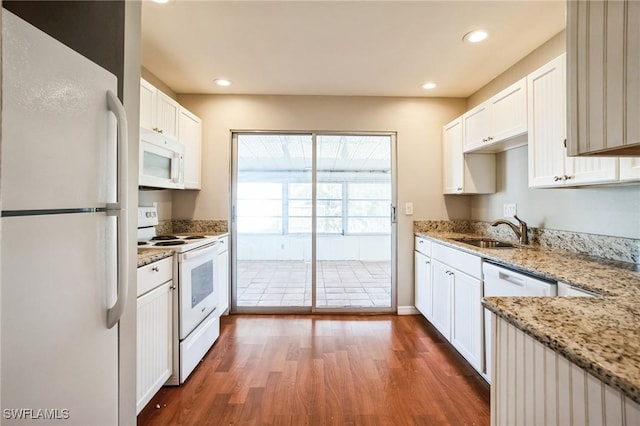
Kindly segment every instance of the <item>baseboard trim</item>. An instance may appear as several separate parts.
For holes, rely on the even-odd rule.
[[[420,312],[413,306],[398,306],[397,309],[397,315],[413,315],[420,314]]]

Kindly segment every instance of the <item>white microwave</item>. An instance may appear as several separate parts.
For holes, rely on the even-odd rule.
[[[184,157],[185,149],[184,145],[176,141],[157,134],[141,133],[139,164],[139,186],[176,189],[184,189]]]

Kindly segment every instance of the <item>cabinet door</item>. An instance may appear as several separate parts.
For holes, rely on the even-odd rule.
[[[153,130],[156,126],[156,97],[157,89],[144,79],[141,79],[140,84],[140,127],[144,128],[148,130]]]
[[[636,181],[640,180],[640,158],[620,158],[620,180],[625,181]]]
[[[172,326],[173,322],[172,315],[172,280],[149,292],[137,299],[137,391],[136,396],[138,414],[168,379],[172,372]]]
[[[423,254],[416,251],[415,254],[415,306],[428,320],[432,320],[433,316],[432,291],[431,278],[431,259]]]
[[[229,307],[229,250],[224,250],[218,254],[217,262],[216,266],[217,270],[217,279],[219,295],[219,305],[217,309],[220,311],[220,314],[224,313]],[[225,240],[226,245],[229,240]]]
[[[462,124],[462,120],[459,118],[443,127],[443,167],[444,171],[443,176],[444,186],[443,190],[444,194],[454,194],[463,192],[464,174],[463,133]]]
[[[637,76],[640,72],[640,39],[637,35],[637,29],[640,24],[640,2],[626,0],[622,1],[567,1],[567,36],[569,95],[569,120],[571,124],[568,141],[571,155],[594,153],[618,153],[635,154],[640,153],[640,80]]]
[[[180,107],[179,122],[178,128],[179,130],[179,142],[185,145],[184,164],[184,179],[185,189],[201,189],[201,151],[202,129],[201,120],[196,116],[184,108]]]
[[[527,132],[527,82],[525,77],[491,98],[490,100],[491,118],[491,131],[489,135],[489,139],[490,143],[494,143],[514,137],[523,134]]]
[[[566,185],[583,185],[599,183],[614,182],[618,180],[618,159],[609,157],[584,157],[580,158],[574,157],[568,157],[566,163]]]
[[[178,121],[180,106],[176,101],[160,91],[157,91],[156,108],[156,124],[159,132],[166,136],[174,139],[178,139]]]
[[[452,306],[451,343],[460,353],[478,372],[482,372],[483,332],[483,324],[481,300],[482,296],[482,283],[481,281],[458,271],[454,271],[452,282],[453,295],[452,302]]]
[[[489,142],[490,128],[490,112],[489,103],[485,102],[477,106],[471,110],[465,113],[462,117],[464,129],[464,152],[469,152],[474,150]]]
[[[448,266],[436,260],[432,259],[432,281],[433,303],[433,316],[431,322],[447,340],[451,341],[451,289],[451,271]]]
[[[528,76],[528,132],[529,187],[547,187],[564,185],[566,150],[564,146],[564,141],[566,137],[565,82],[565,56],[564,54],[535,71]]]

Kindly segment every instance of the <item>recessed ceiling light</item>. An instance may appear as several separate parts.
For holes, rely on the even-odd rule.
[[[475,30],[468,33],[463,36],[463,41],[470,43],[475,43],[480,42],[484,40],[488,37],[488,33],[484,30]]]
[[[437,84],[432,82],[428,82],[422,85],[423,90],[424,89],[431,90],[429,89],[433,89],[438,86],[437,85]]]
[[[231,85],[231,83],[229,80],[223,79],[215,79],[214,81],[217,85],[225,87]]]
[[[151,0],[156,3],[163,4],[167,3],[171,0]]]

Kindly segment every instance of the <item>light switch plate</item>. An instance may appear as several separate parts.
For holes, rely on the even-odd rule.
[[[506,217],[512,217],[516,215],[517,213],[517,207],[516,203],[505,203],[503,206],[503,216]]]
[[[405,205],[405,215],[413,215],[413,203],[411,202],[406,202]]]

